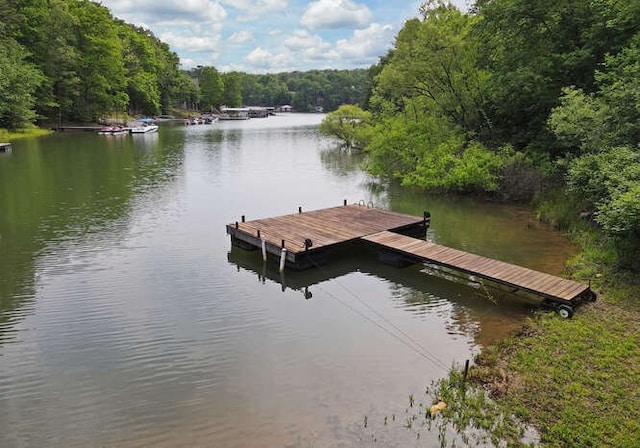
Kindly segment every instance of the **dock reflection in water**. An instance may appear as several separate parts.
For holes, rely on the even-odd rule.
[[[355,243],[349,246],[334,251],[326,264],[301,271],[287,270],[279,272],[277,260],[271,259],[264,263],[259,251],[248,251],[232,246],[228,254],[228,261],[238,269],[253,273],[261,283],[271,282],[279,284],[283,293],[288,289],[299,292],[301,300],[311,300],[317,295],[345,302],[344,306],[351,307],[353,303],[362,306],[366,299],[359,291],[342,287],[336,297],[324,286],[331,281],[340,285],[341,278],[358,273],[384,280],[389,284],[390,296],[396,307],[401,308],[422,319],[445,318],[449,333],[469,336],[480,346],[485,346],[503,338],[516,328],[523,317],[530,314],[535,305],[515,295],[480,286],[476,283],[458,278],[453,279],[422,264],[416,264],[401,268],[390,266],[378,261],[376,251]]]

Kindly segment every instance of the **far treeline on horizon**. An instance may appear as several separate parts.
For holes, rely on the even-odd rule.
[[[292,105],[297,112],[328,111],[320,131],[338,138],[346,146],[366,152],[366,168],[373,174],[427,190],[462,192],[526,201],[556,194],[555,209],[547,211],[559,228],[579,214],[605,237],[620,267],[640,270],[640,151],[640,2],[625,0],[577,1],[571,0],[477,0],[467,13],[442,0],[427,0],[397,34],[391,50],[369,69],[327,70],[257,75],[238,72],[222,73],[210,66],[181,71],[177,55],[149,31],[114,18],[108,9],[95,2],[79,0],[0,0],[0,129],[17,130],[36,123],[43,126],[63,122],[88,122],[119,114],[150,116],[182,109],[206,112],[221,107]]]

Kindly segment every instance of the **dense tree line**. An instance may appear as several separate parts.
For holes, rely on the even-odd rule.
[[[289,104],[296,110],[300,112],[311,112],[319,108],[326,111],[332,111],[344,104],[363,104],[363,98],[365,82],[367,78],[367,71],[363,69],[354,70],[314,70],[303,72],[299,71],[267,75],[243,75],[243,98],[246,104],[267,106]]]
[[[444,0],[428,0],[421,6],[419,18],[407,21],[398,34],[393,49],[370,70],[369,114],[366,118],[349,107],[331,113],[321,129],[334,136],[337,122],[344,142],[363,148],[369,154],[368,167],[372,173],[400,180],[403,184],[438,190],[487,193],[525,199],[554,186],[564,191],[567,213],[590,217],[619,250],[620,262],[638,267],[637,254],[640,250],[640,29],[640,2],[624,0],[579,1],[567,0],[477,0],[469,13],[463,13]]]
[[[197,94],[195,86],[179,68],[179,58],[149,31],[113,18],[107,8],[91,1],[63,0],[0,0],[0,65],[2,72],[0,83],[0,127],[14,129],[29,123],[35,116],[40,120],[94,121],[106,114],[128,113],[155,114],[168,110],[179,100],[185,101]]]
[[[244,105],[255,106],[276,106],[289,105],[299,112],[312,112],[317,110],[332,111],[344,104],[365,104],[364,96],[367,77],[367,71],[363,69],[347,70],[318,70],[287,72],[272,74],[250,74],[238,72],[220,73],[215,67],[205,66],[190,71],[190,76],[198,81],[200,95],[198,103],[201,110],[206,111],[222,106],[237,107]]]
[[[16,129],[34,121],[95,121],[107,115],[151,115],[169,112],[175,107],[209,112],[223,105],[234,107],[245,105],[271,106],[289,104],[299,111],[332,110],[344,103],[360,103],[366,76],[365,70],[339,71],[331,70],[261,75],[251,75],[239,72],[221,73],[214,67],[198,67],[188,71],[179,70],[179,57],[148,30],[131,25],[113,17],[107,8],[87,0],[0,0],[0,128]]]

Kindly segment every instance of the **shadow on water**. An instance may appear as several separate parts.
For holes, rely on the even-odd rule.
[[[443,275],[420,263],[401,268],[388,265],[378,261],[376,251],[360,244],[352,244],[336,250],[331,253],[326,264],[302,271],[285,270],[282,274],[278,269],[278,263],[274,260],[263,261],[260,251],[247,251],[233,246],[227,255],[228,261],[238,269],[252,272],[260,283],[272,282],[280,285],[282,292],[289,290],[299,292],[300,300],[313,300],[315,290],[322,290],[324,284],[357,272],[387,281],[390,289],[390,298],[396,306],[419,318],[430,318],[432,313],[444,318],[443,311],[446,307],[448,333],[473,337],[475,344],[482,346],[492,343],[504,337],[517,326],[521,319],[535,309],[535,304],[518,296],[480,286],[476,283]],[[360,300],[362,292],[345,290],[344,295]]]
[[[0,160],[0,273],[0,344],[11,337],[14,325],[32,311],[31,305],[38,283],[38,259],[48,254],[53,246],[60,267],[76,265],[77,261],[65,258],[70,251],[65,246],[83,247],[83,251],[98,250],[102,248],[91,248],[92,236],[108,230],[112,234],[111,241],[116,246],[122,234],[127,231],[130,211],[135,200],[141,195],[149,194],[166,184],[174,182],[183,162],[183,141],[170,134],[159,133],[132,136],[99,136],[92,133],[70,134],[55,134],[47,137],[17,141],[10,156]]]

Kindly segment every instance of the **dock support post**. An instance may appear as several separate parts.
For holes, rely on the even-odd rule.
[[[284,272],[286,257],[287,249],[283,247],[281,250],[280,262],[279,267],[279,272],[282,273]]]
[[[429,228],[430,224],[431,218],[430,212],[426,211],[424,211],[423,214],[423,223],[426,228]]]
[[[261,238],[261,245],[263,261],[267,261],[266,241],[264,238]]]

